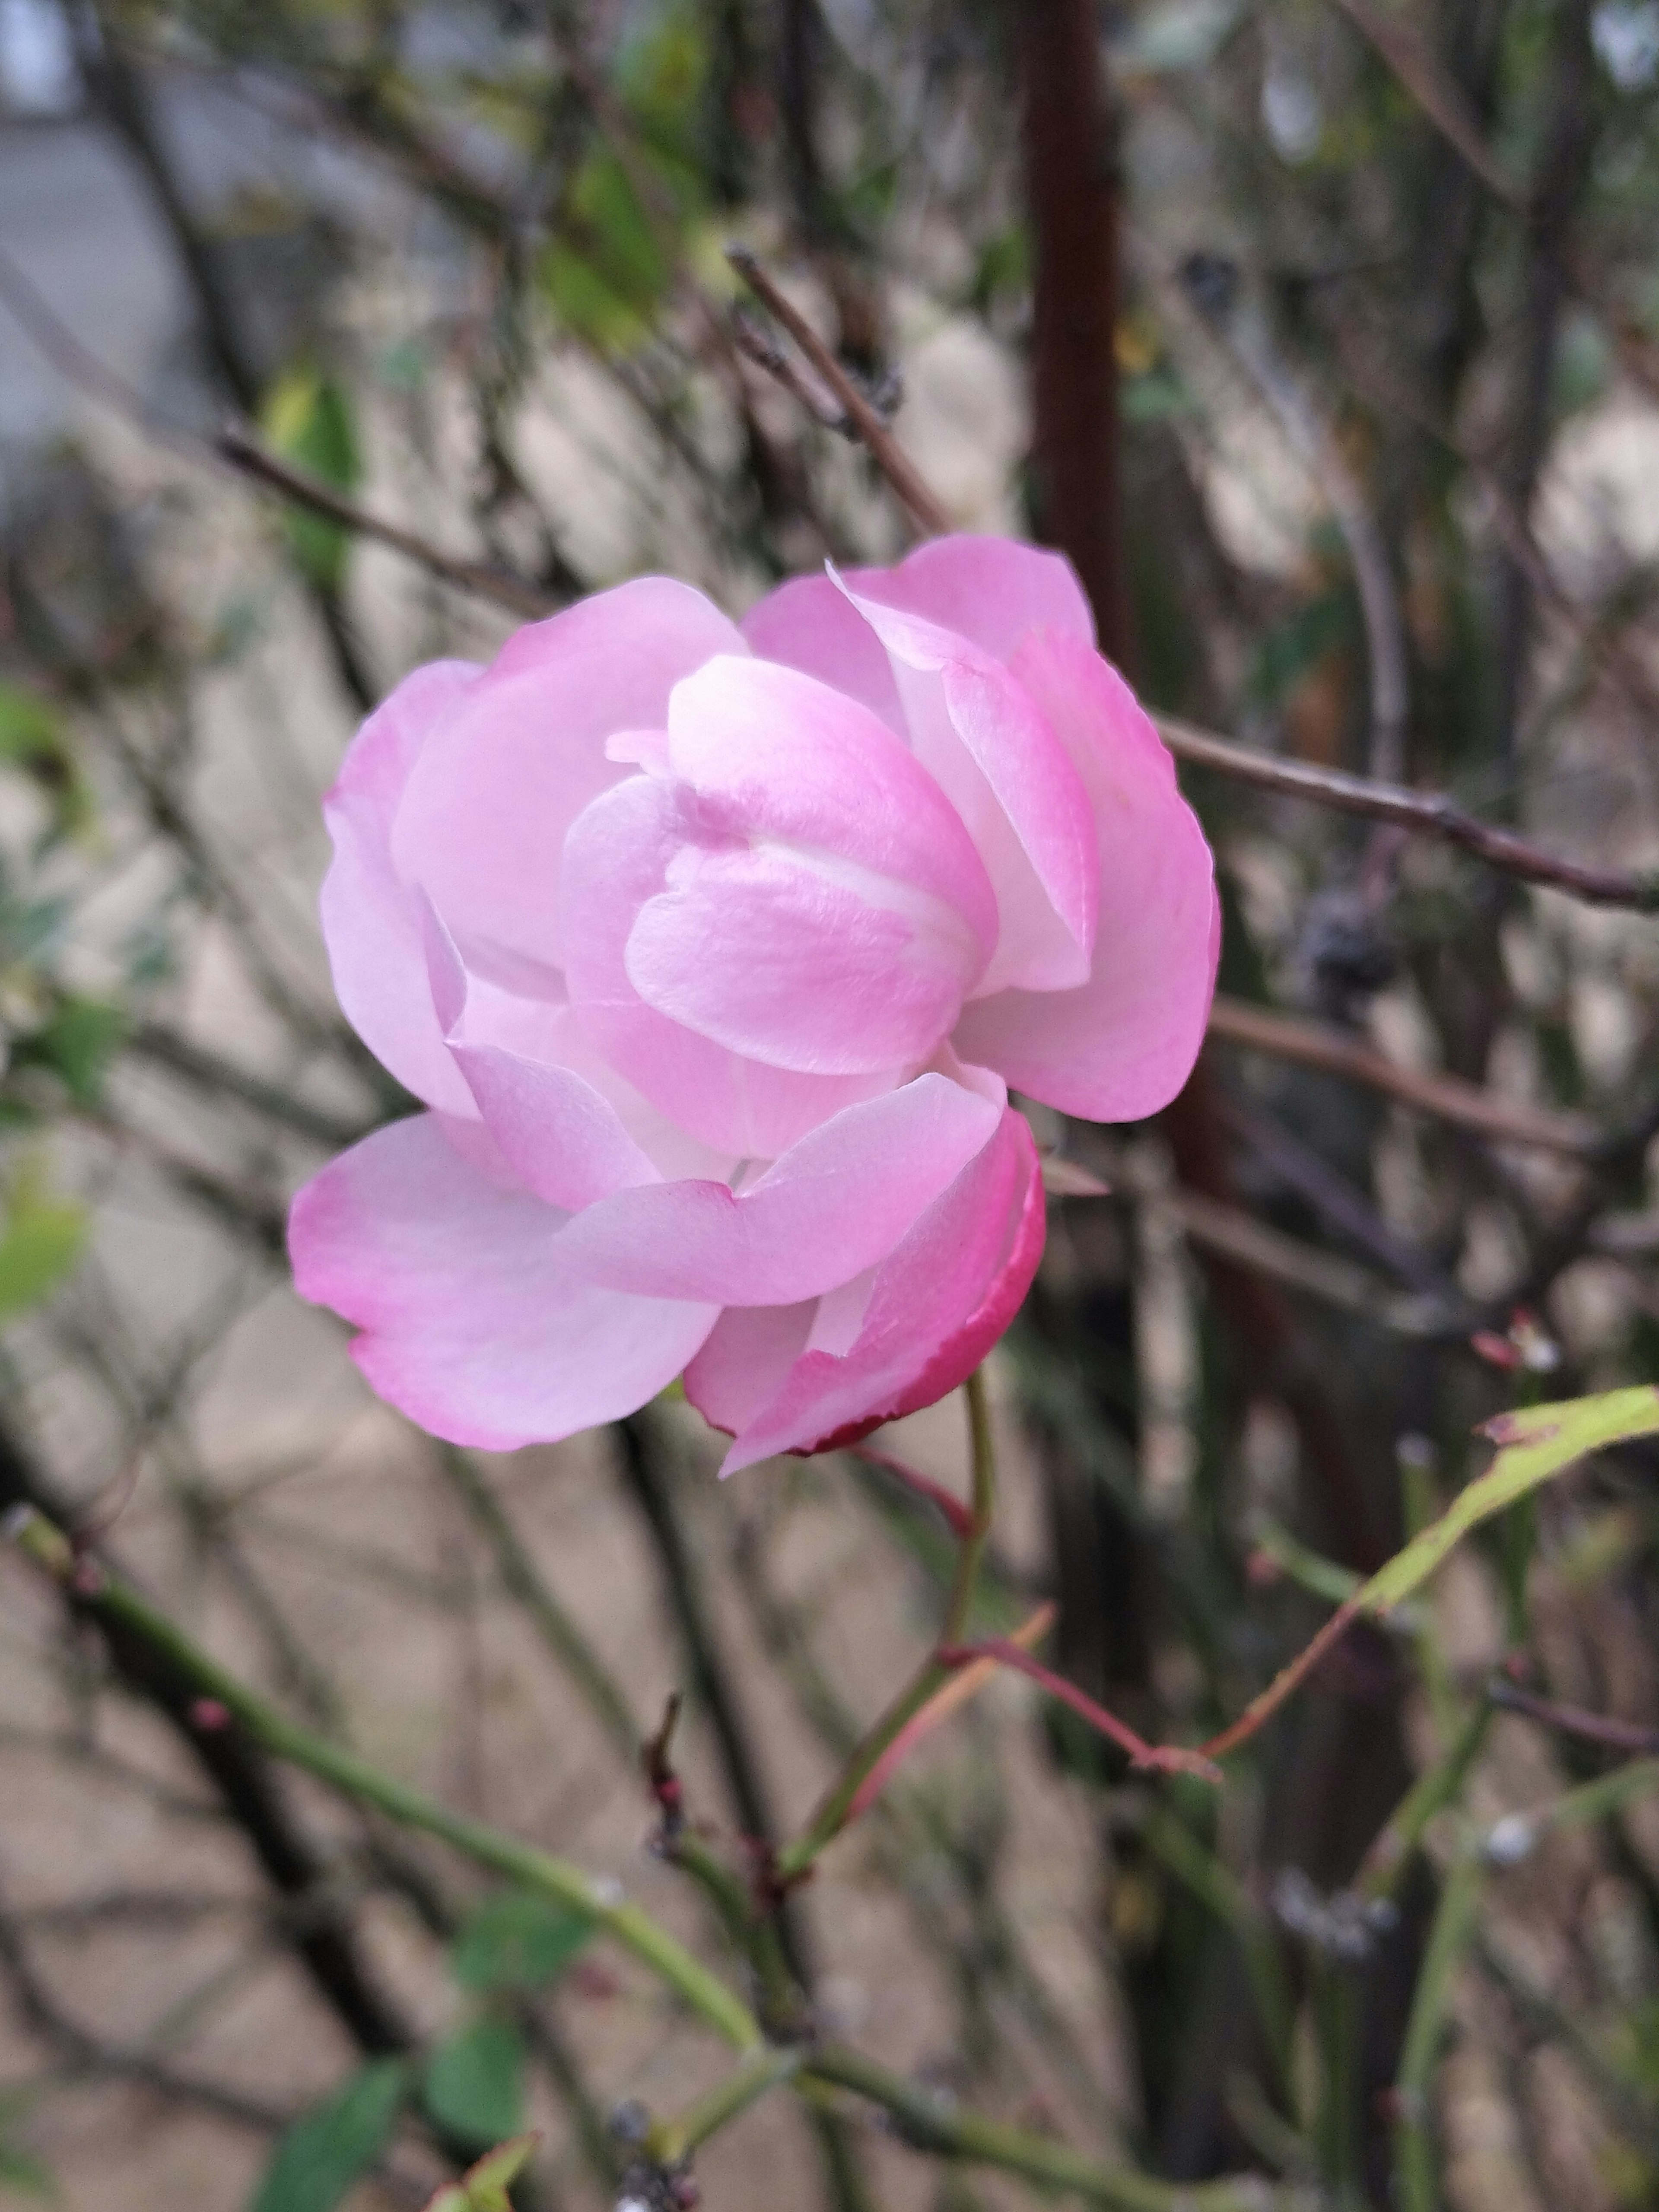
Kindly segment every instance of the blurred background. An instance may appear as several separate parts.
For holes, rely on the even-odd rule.
[[[737,240],[811,322],[960,526],[1038,537],[1074,559],[1107,646],[1155,708],[1280,760],[1431,789],[1626,888],[1596,901],[1183,757],[1220,868],[1227,927],[1216,1029],[1188,1091],[1154,1125],[1100,1131],[1036,1113],[1056,1190],[1040,1280],[991,1372],[1005,1474],[986,1625],[1059,1601],[1054,1663],[1151,1736],[1192,1739],[1230,1720],[1350,1589],[1485,1462],[1473,1425],[1520,1401],[1654,1379],[1659,1369],[1659,0],[641,0],[412,6],[401,0],[0,0],[0,1503],[49,1506],[291,1712],[447,1799],[612,1878],[715,1959],[719,1931],[657,1859],[637,1749],[678,1686],[690,1803],[726,1838],[786,1835],[932,1635],[949,1554],[940,1526],[878,1467],[844,1455],[711,1480],[719,1453],[686,1408],[499,1462],[435,1445],[368,1396],[333,1319],[295,1300],[283,1250],[287,1195],[331,1152],[407,1105],[336,1012],[315,921],[323,793],[360,716],[419,660],[490,652],[517,621],[647,569],[689,577],[735,613],[789,571],[899,556],[914,529],[822,380],[725,258]],[[1659,2203],[1659,1453],[1607,1452],[1454,1560],[1399,1633],[1358,1631],[1231,1771],[1228,1792],[1144,1778],[1012,1678],[977,1696],[793,1901],[790,1941],[818,2020],[933,2091],[1174,2181],[1277,2174],[1310,2204],[1583,2212]],[[526,2209],[611,2203],[625,2100],[672,2111],[719,2066],[658,1989],[441,1853],[201,1733],[170,1683],[0,1560],[0,2200],[101,2211],[416,2208],[459,2160],[528,2121],[544,2132]],[[860,2109],[805,2118],[774,2100],[713,2142],[697,2168],[708,2205],[974,2212],[1030,2192],[929,2158]],[[389,2142],[308,2176],[271,2161],[284,2130],[392,2056],[420,2086]],[[967,1429],[950,1402],[877,1440],[960,1487]],[[1445,1801],[1377,1905],[1376,1838],[1421,1772]]]

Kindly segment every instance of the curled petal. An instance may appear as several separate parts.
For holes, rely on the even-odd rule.
[[[712,1300],[728,1306],[786,1306],[827,1291],[880,1261],[987,1143],[1000,1122],[1002,1108],[937,1074],[927,1074],[879,1098],[848,1108],[800,1139],[740,1197],[720,1182],[687,1180],[628,1189],[589,1207],[565,1232],[569,1262],[605,1286],[655,1296]]]
[[[837,860],[952,910],[988,957],[996,940],[997,915],[991,885],[962,821],[932,776],[877,716],[828,684],[763,661],[718,658],[678,686],[669,704],[669,764],[697,793],[699,818],[709,828]]]
[[[1060,633],[1034,634],[1015,655],[1014,672],[1067,742],[1087,787],[1099,842],[1101,904],[1091,980],[1072,991],[1044,993],[1015,989],[978,1000],[965,1009],[952,1041],[964,1058],[994,1067],[1014,1087],[1063,1111],[1099,1121],[1133,1121],[1160,1109],[1181,1089],[1195,1060],[1207,1020],[1219,950],[1219,916],[1211,854],[1199,823],[1177,789],[1172,760],[1126,684],[1100,656]]]
[[[1041,1255],[1046,1229],[1039,1161],[1028,1125],[1013,1109],[1006,1109],[991,1139],[866,1279],[764,1326],[763,1336],[747,1311],[728,1310],[685,1373],[687,1397],[719,1426],[735,1411],[744,1416],[721,1472],[728,1473],[777,1453],[816,1451],[849,1443],[881,1424],[933,1402],[965,1378],[1005,1330],[1027,1291]],[[755,1358],[769,1392],[762,1402],[743,1384],[742,1362]],[[782,1352],[793,1340],[800,1346],[780,1376]]]
[[[1006,662],[1033,629],[1057,629],[1092,647],[1096,641],[1092,613],[1074,569],[1062,556],[995,536],[958,533],[926,541],[892,569],[854,572],[848,579],[853,589],[953,631],[993,658]]]
[[[599,1054],[658,1109],[703,1144],[735,1159],[776,1158],[807,1131],[845,1106],[889,1088],[897,1071],[835,1076],[805,1073],[747,1058],[648,1005],[629,975],[629,940],[642,908],[665,890],[671,863],[697,835],[683,786],[637,775],[602,795],[579,817],[566,842],[561,887],[567,979],[574,1012]]]
[[[299,1292],[360,1327],[352,1355],[376,1391],[433,1434],[459,1443],[499,1450],[555,1439],[636,1409],[679,1373],[709,1332],[715,1307],[641,1299],[602,1290],[571,1273],[559,1249],[565,1215],[461,1156],[434,1116],[423,1115],[381,1129],[332,1163],[296,1195],[289,1219],[289,1246]]]
[[[1099,866],[1085,789],[1065,745],[1010,668],[951,629],[854,591],[852,600],[889,652],[915,754],[951,800],[981,852],[995,891],[1000,923],[996,957],[978,986],[981,994],[1016,983],[1032,988],[1062,988],[1086,977],[1096,931]]]
[[[355,737],[323,808],[335,851],[319,898],[323,930],[338,1003],[358,1035],[393,1076],[428,1104],[464,1114],[474,1111],[465,1083],[452,1063],[433,1003],[423,941],[423,912],[420,897],[398,874],[391,853],[392,826],[410,774],[434,732],[461,708],[481,672],[474,664],[446,660],[417,670],[398,684]]]
[[[714,655],[746,653],[740,633],[708,599],[686,584],[647,577],[599,594],[517,633],[416,763],[398,814],[392,851],[400,876],[425,888],[471,962],[479,945],[550,968],[561,964],[557,890],[560,849],[571,823],[591,800],[630,771],[606,756],[606,740],[617,732],[663,727],[673,685]]]

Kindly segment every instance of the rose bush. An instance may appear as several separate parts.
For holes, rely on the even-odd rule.
[[[930,542],[895,568],[788,582],[735,625],[693,588],[659,578],[628,583],[518,632],[488,668],[452,660],[416,670],[362,726],[325,806],[336,852],[321,899],[339,1002],[367,1045],[430,1110],[380,1130],[327,1167],[295,1200],[289,1236],[298,1287],[359,1327],[354,1354],[375,1389],[440,1437],[495,1449],[557,1437],[635,1408],[682,1372],[690,1401],[734,1438],[725,1468],[848,1438],[935,1399],[964,1378],[1004,1329],[1029,1286],[1044,1239],[1041,1166],[1008,1085],[1077,1116],[1133,1121],[1168,1103],[1191,1068],[1207,1018],[1219,936],[1211,856],[1154,729],[1095,644],[1087,604],[1064,561],[1012,542],[962,537]]]

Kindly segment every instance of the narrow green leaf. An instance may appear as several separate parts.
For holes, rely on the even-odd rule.
[[[1525,1409],[1487,1423],[1485,1433],[1502,1447],[1491,1468],[1462,1492],[1444,1515],[1431,1523],[1362,1587],[1357,1601],[1364,1611],[1378,1614],[1400,1603],[1434,1572],[1458,1541],[1482,1522],[1520,1500],[1595,1449],[1659,1431],[1659,1388],[1641,1385],[1603,1395]]]
[[[407,2085],[406,2069],[398,2059],[382,2059],[365,2066],[331,2097],[296,2120],[284,2133],[252,2200],[249,2212],[333,2212],[357,2180],[374,2165],[389,2142]]]
[[[592,1920],[552,1901],[525,1892],[508,1891],[487,1899],[470,1917],[455,1941],[451,1961],[453,1976],[463,1988],[479,1992],[507,1988],[532,1990],[552,1981],[585,1946],[592,1930]]]
[[[449,2134],[479,2147],[492,2146],[520,2131],[523,2123],[523,2081],[525,2053],[522,2038],[513,2022],[494,2013],[483,2013],[434,2049],[428,2061],[422,2096],[429,2117]]]

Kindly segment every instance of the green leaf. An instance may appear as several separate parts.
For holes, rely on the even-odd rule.
[[[455,1940],[451,1962],[455,1979],[464,1989],[481,1992],[501,1989],[533,1990],[552,1981],[586,1945],[593,1928],[589,1917],[550,1900],[526,1892],[508,1891],[489,1899],[471,1916]]]
[[[262,426],[271,447],[280,455],[342,493],[354,492],[362,477],[361,453],[349,398],[339,385],[304,366],[290,368],[272,386],[262,409]],[[325,518],[295,509],[287,514],[286,526],[295,556],[302,571],[315,583],[329,591],[337,591],[343,580],[350,544],[349,532]]]
[[[1659,1431],[1659,1388],[1638,1386],[1587,1398],[1533,1407],[1500,1416],[1486,1425],[1483,1432],[1502,1448],[1490,1469],[1461,1492],[1444,1515],[1427,1527],[1360,1589],[1356,1601],[1365,1612],[1381,1614],[1403,1601],[1434,1572],[1457,1543],[1480,1523],[1516,1503],[1589,1453],[1613,1443]]]
[[[561,232],[543,258],[542,279],[550,303],[565,325],[604,351],[623,352],[636,349],[649,334],[653,313],[672,274],[653,223],[618,156],[607,147],[590,154],[577,173],[566,203]]]
[[[78,1202],[51,1196],[38,1170],[31,1164],[15,1178],[0,1235],[0,1324],[42,1302],[72,1270],[82,1255],[88,1227],[88,1212]]]
[[[126,1018],[119,1009],[100,1000],[66,995],[43,1024],[14,1043],[12,1055],[14,1065],[46,1067],[58,1077],[76,1104],[90,1109],[100,1104],[104,1078],[109,1061],[127,1030]]]
[[[21,770],[38,786],[52,808],[56,835],[73,835],[86,827],[93,814],[92,797],[76,761],[61,714],[55,704],[38,694],[10,682],[0,681],[0,762]]]
[[[407,2085],[406,2069],[399,2060],[384,2059],[371,2063],[347,2081],[331,2097],[307,2112],[285,2131],[251,2202],[250,2212],[332,2212],[359,2179],[374,2165],[389,2142]]]
[[[513,2212],[507,2190],[528,2165],[540,2138],[532,2133],[518,2136],[495,2147],[471,2167],[459,2181],[441,2188],[428,2202],[424,2212]]]
[[[429,2117],[450,2135],[481,2147],[496,2144],[522,2130],[525,2051],[522,2038],[514,2023],[495,2013],[483,2013],[434,2049],[427,2063],[422,2098]]]

